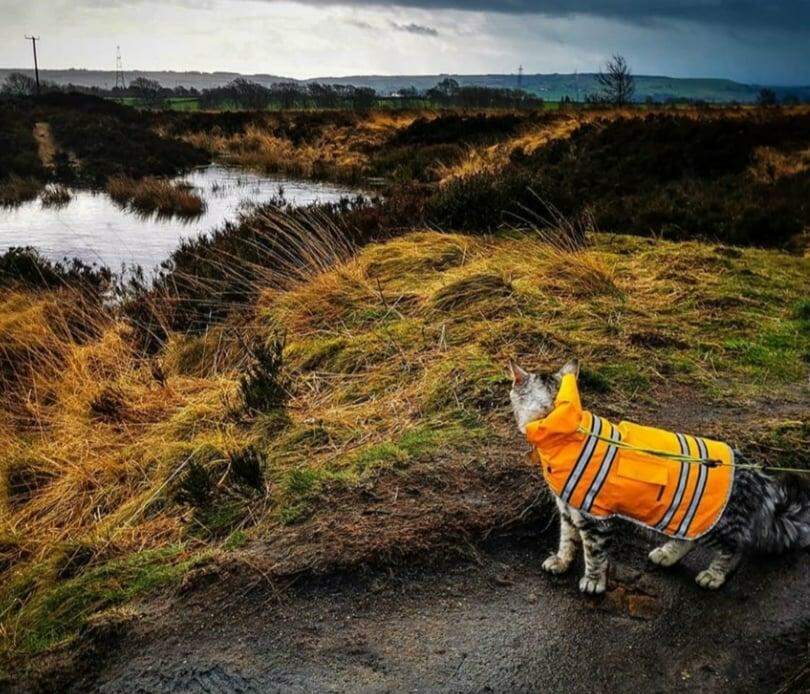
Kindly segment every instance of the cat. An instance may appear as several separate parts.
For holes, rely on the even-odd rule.
[[[715,553],[708,567],[696,575],[696,584],[707,589],[716,589],[722,586],[747,552],[754,551],[777,553],[810,546],[810,484],[799,475],[776,475],[761,469],[739,467],[735,469],[728,501],[719,519],[711,530],[695,541],[671,538],[648,553],[651,562],[662,567],[672,567],[700,544],[711,548]],[[617,520],[597,518],[567,504],[555,496],[560,518],[560,535],[558,550],[544,561],[542,568],[551,574],[562,574],[569,569],[575,558],[579,543],[583,545],[585,569],[579,584],[580,591],[587,594],[601,594],[606,590],[609,548]],[[571,359],[556,373],[548,375],[530,373],[510,363],[513,382],[510,397],[518,428],[525,434],[528,424],[544,418],[554,409],[555,399],[564,376],[569,373],[578,378],[579,362]]]

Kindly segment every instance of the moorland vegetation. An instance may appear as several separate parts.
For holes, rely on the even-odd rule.
[[[215,571],[222,581],[238,568],[280,585],[302,575],[380,563],[451,556],[492,533],[542,516],[547,508],[540,478],[520,453],[508,402],[507,359],[549,371],[573,353],[583,359],[583,397],[606,415],[659,422],[735,442],[763,460],[808,468],[806,384],[810,362],[810,275],[807,256],[810,114],[804,109],[669,110],[603,109],[544,112],[336,112],[144,113],[105,103],[70,110],[71,96],[0,107],[0,116],[13,125],[9,150],[0,149],[1,177],[48,181],[30,134],[36,122],[50,122],[58,155],[74,176],[101,185],[128,175],[134,184],[213,158],[269,171],[359,182],[382,178],[381,196],[300,210],[270,204],[177,249],[154,280],[119,278],[77,262],[53,264],[30,249],[14,249],[0,257],[0,638],[5,671],[33,662],[30,656],[70,645],[89,623],[129,619],[128,605]],[[86,141],[85,111],[99,124],[97,138],[115,149],[119,124],[139,131],[109,160]]]

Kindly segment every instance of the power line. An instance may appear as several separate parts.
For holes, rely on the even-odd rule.
[[[38,96],[40,93],[40,83],[38,69],[38,65],[36,43],[41,38],[39,37],[26,35],[25,37],[27,41],[28,40],[32,41],[33,53],[35,70],[36,86],[36,90]]]

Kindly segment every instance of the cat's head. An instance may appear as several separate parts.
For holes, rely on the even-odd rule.
[[[531,422],[545,417],[553,408],[555,399],[564,375],[569,374],[579,375],[579,364],[577,359],[571,359],[555,373],[546,375],[527,372],[519,366],[510,362],[509,366],[513,380],[510,396],[514,414],[518,427],[522,433],[526,433],[526,426]]]

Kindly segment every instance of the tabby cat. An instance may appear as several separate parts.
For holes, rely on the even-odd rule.
[[[695,541],[672,537],[649,553],[649,559],[655,564],[666,567],[676,564],[700,543],[716,551],[708,567],[697,574],[696,582],[707,590],[720,588],[748,551],[775,553],[810,546],[810,485],[800,476],[771,474],[767,470],[737,467],[734,471],[730,494],[721,516],[711,529]],[[608,550],[616,523],[615,519],[601,519],[568,504],[555,495],[555,499],[560,515],[560,537],[558,550],[544,561],[543,570],[555,574],[564,573],[570,568],[580,543],[583,547],[585,568],[579,587],[583,593],[598,594],[605,592],[608,566]],[[529,424],[545,418],[555,408],[555,400],[565,374],[579,375],[579,365],[575,359],[566,363],[556,374],[544,375],[530,373],[510,363],[513,381],[510,397],[518,427],[525,435]]]

